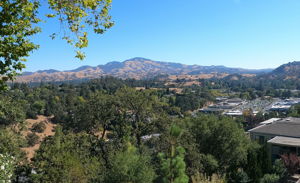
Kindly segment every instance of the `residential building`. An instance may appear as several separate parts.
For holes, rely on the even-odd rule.
[[[257,127],[250,130],[249,131],[251,139],[257,141],[261,144],[266,143],[270,146],[271,155],[273,160],[279,158],[281,154],[290,153],[295,153],[300,156],[300,118],[294,118],[290,117],[285,119],[276,118],[268,120],[259,124],[261,125]]]

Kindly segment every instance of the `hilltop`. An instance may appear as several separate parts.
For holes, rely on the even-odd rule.
[[[300,61],[293,61],[295,62],[290,62],[286,64],[284,64],[280,66],[268,74],[267,75],[268,78],[271,79],[282,79],[286,80],[291,79],[300,79]]]
[[[91,79],[98,78],[102,76],[112,76],[120,78],[126,78],[143,79],[152,78],[160,75],[179,76],[177,75],[197,76],[197,78],[207,78],[216,77],[221,78],[226,76],[230,74],[259,74],[269,72],[272,70],[268,69],[256,70],[237,68],[233,68],[222,66],[211,66],[189,65],[171,62],[154,61],[154,60],[138,57],[130,59],[121,62],[110,62],[104,65],[92,66],[83,66],[73,70],[64,71],[60,71],[51,69],[47,70],[43,70],[35,72],[25,72],[17,78],[17,82],[21,82],[62,81],[70,80]]]

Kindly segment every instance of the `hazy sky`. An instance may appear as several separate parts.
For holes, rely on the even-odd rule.
[[[35,42],[40,44],[40,49],[34,52],[27,63],[27,71],[35,71],[41,69],[53,69],[64,70],[76,68],[82,65],[90,65],[94,66],[112,61],[122,61],[134,57],[143,57],[163,61],[178,62],[186,64],[211,65],[223,65],[233,67],[256,68],[273,68],[290,61],[300,60],[300,0],[294,0],[113,0],[111,14],[116,25],[103,35],[91,35],[89,46],[86,50],[87,58],[83,61],[77,61],[74,57],[74,50],[62,40],[50,40],[49,35],[59,29],[59,25],[54,22],[43,24],[43,32],[35,37]]]

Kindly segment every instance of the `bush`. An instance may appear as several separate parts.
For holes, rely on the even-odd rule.
[[[203,166],[203,170],[205,174],[209,176],[213,175],[214,172],[217,172],[218,166],[218,162],[215,158],[215,157],[209,154],[205,155],[203,153],[201,160],[201,162]]]
[[[226,181],[224,177],[220,176],[221,175],[214,174],[211,176],[206,176],[203,174],[197,173],[197,174],[191,177],[192,181],[192,183],[226,183]]]
[[[281,155],[281,159],[285,166],[287,170],[290,175],[293,175],[299,170],[300,166],[300,159],[296,154],[292,153],[290,154],[285,154]]]
[[[32,119],[37,119],[37,113],[34,111],[30,109],[28,109],[28,111],[26,113],[26,117]]]
[[[15,158],[7,154],[0,154],[0,182],[2,183],[11,182],[12,177],[14,172],[15,166]]]
[[[274,174],[266,174],[262,177],[264,178],[261,178],[260,183],[277,183],[279,181],[280,177],[278,175]]]
[[[46,128],[46,126],[44,122],[41,122],[33,124],[32,128],[31,129],[32,132],[40,133],[44,132],[44,131]]]
[[[135,147],[131,146],[124,152],[119,152],[111,157],[111,168],[106,178],[106,183],[114,183],[127,182],[138,183],[136,182],[143,183],[152,183],[156,176],[153,168],[151,165],[149,156],[143,155],[138,152],[137,151]]]
[[[39,136],[38,136],[34,133],[29,133],[26,138],[28,142],[29,147],[30,146],[33,146],[37,144],[39,141]]]
[[[276,160],[275,161],[272,169],[272,173],[273,173],[279,176],[280,180],[280,182],[285,182],[285,180],[288,176],[288,173],[286,168],[285,167],[284,162],[283,164],[282,160],[278,159]]]

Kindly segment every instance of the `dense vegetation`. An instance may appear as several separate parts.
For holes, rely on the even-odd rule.
[[[285,175],[276,172],[285,170],[281,162],[272,167],[265,147],[250,141],[245,133],[241,120],[222,116],[210,115],[190,115],[187,111],[197,109],[206,102],[213,100],[216,92],[205,87],[187,88],[180,95],[166,89],[154,89],[136,90],[133,86],[154,86],[160,84],[153,81],[122,80],[111,78],[103,78],[80,84],[43,84],[33,87],[23,84],[12,85],[10,90],[2,93],[0,99],[0,142],[0,154],[8,159],[11,168],[7,168],[8,172],[0,172],[0,177],[8,173],[12,174],[12,180],[16,182],[75,182],[148,183],[152,182],[181,183],[191,182],[196,183],[213,181],[218,182],[273,182],[280,179],[284,180]],[[39,123],[31,127],[32,133],[25,138],[22,134],[22,128],[26,128],[25,118],[36,118],[39,115],[50,116],[57,125],[54,136],[50,136],[43,140],[40,147],[29,162],[24,153],[20,148],[34,146],[39,140],[35,134],[45,131],[45,124]],[[292,114],[297,115],[298,108],[295,108]],[[13,162],[8,158],[13,157]]]

